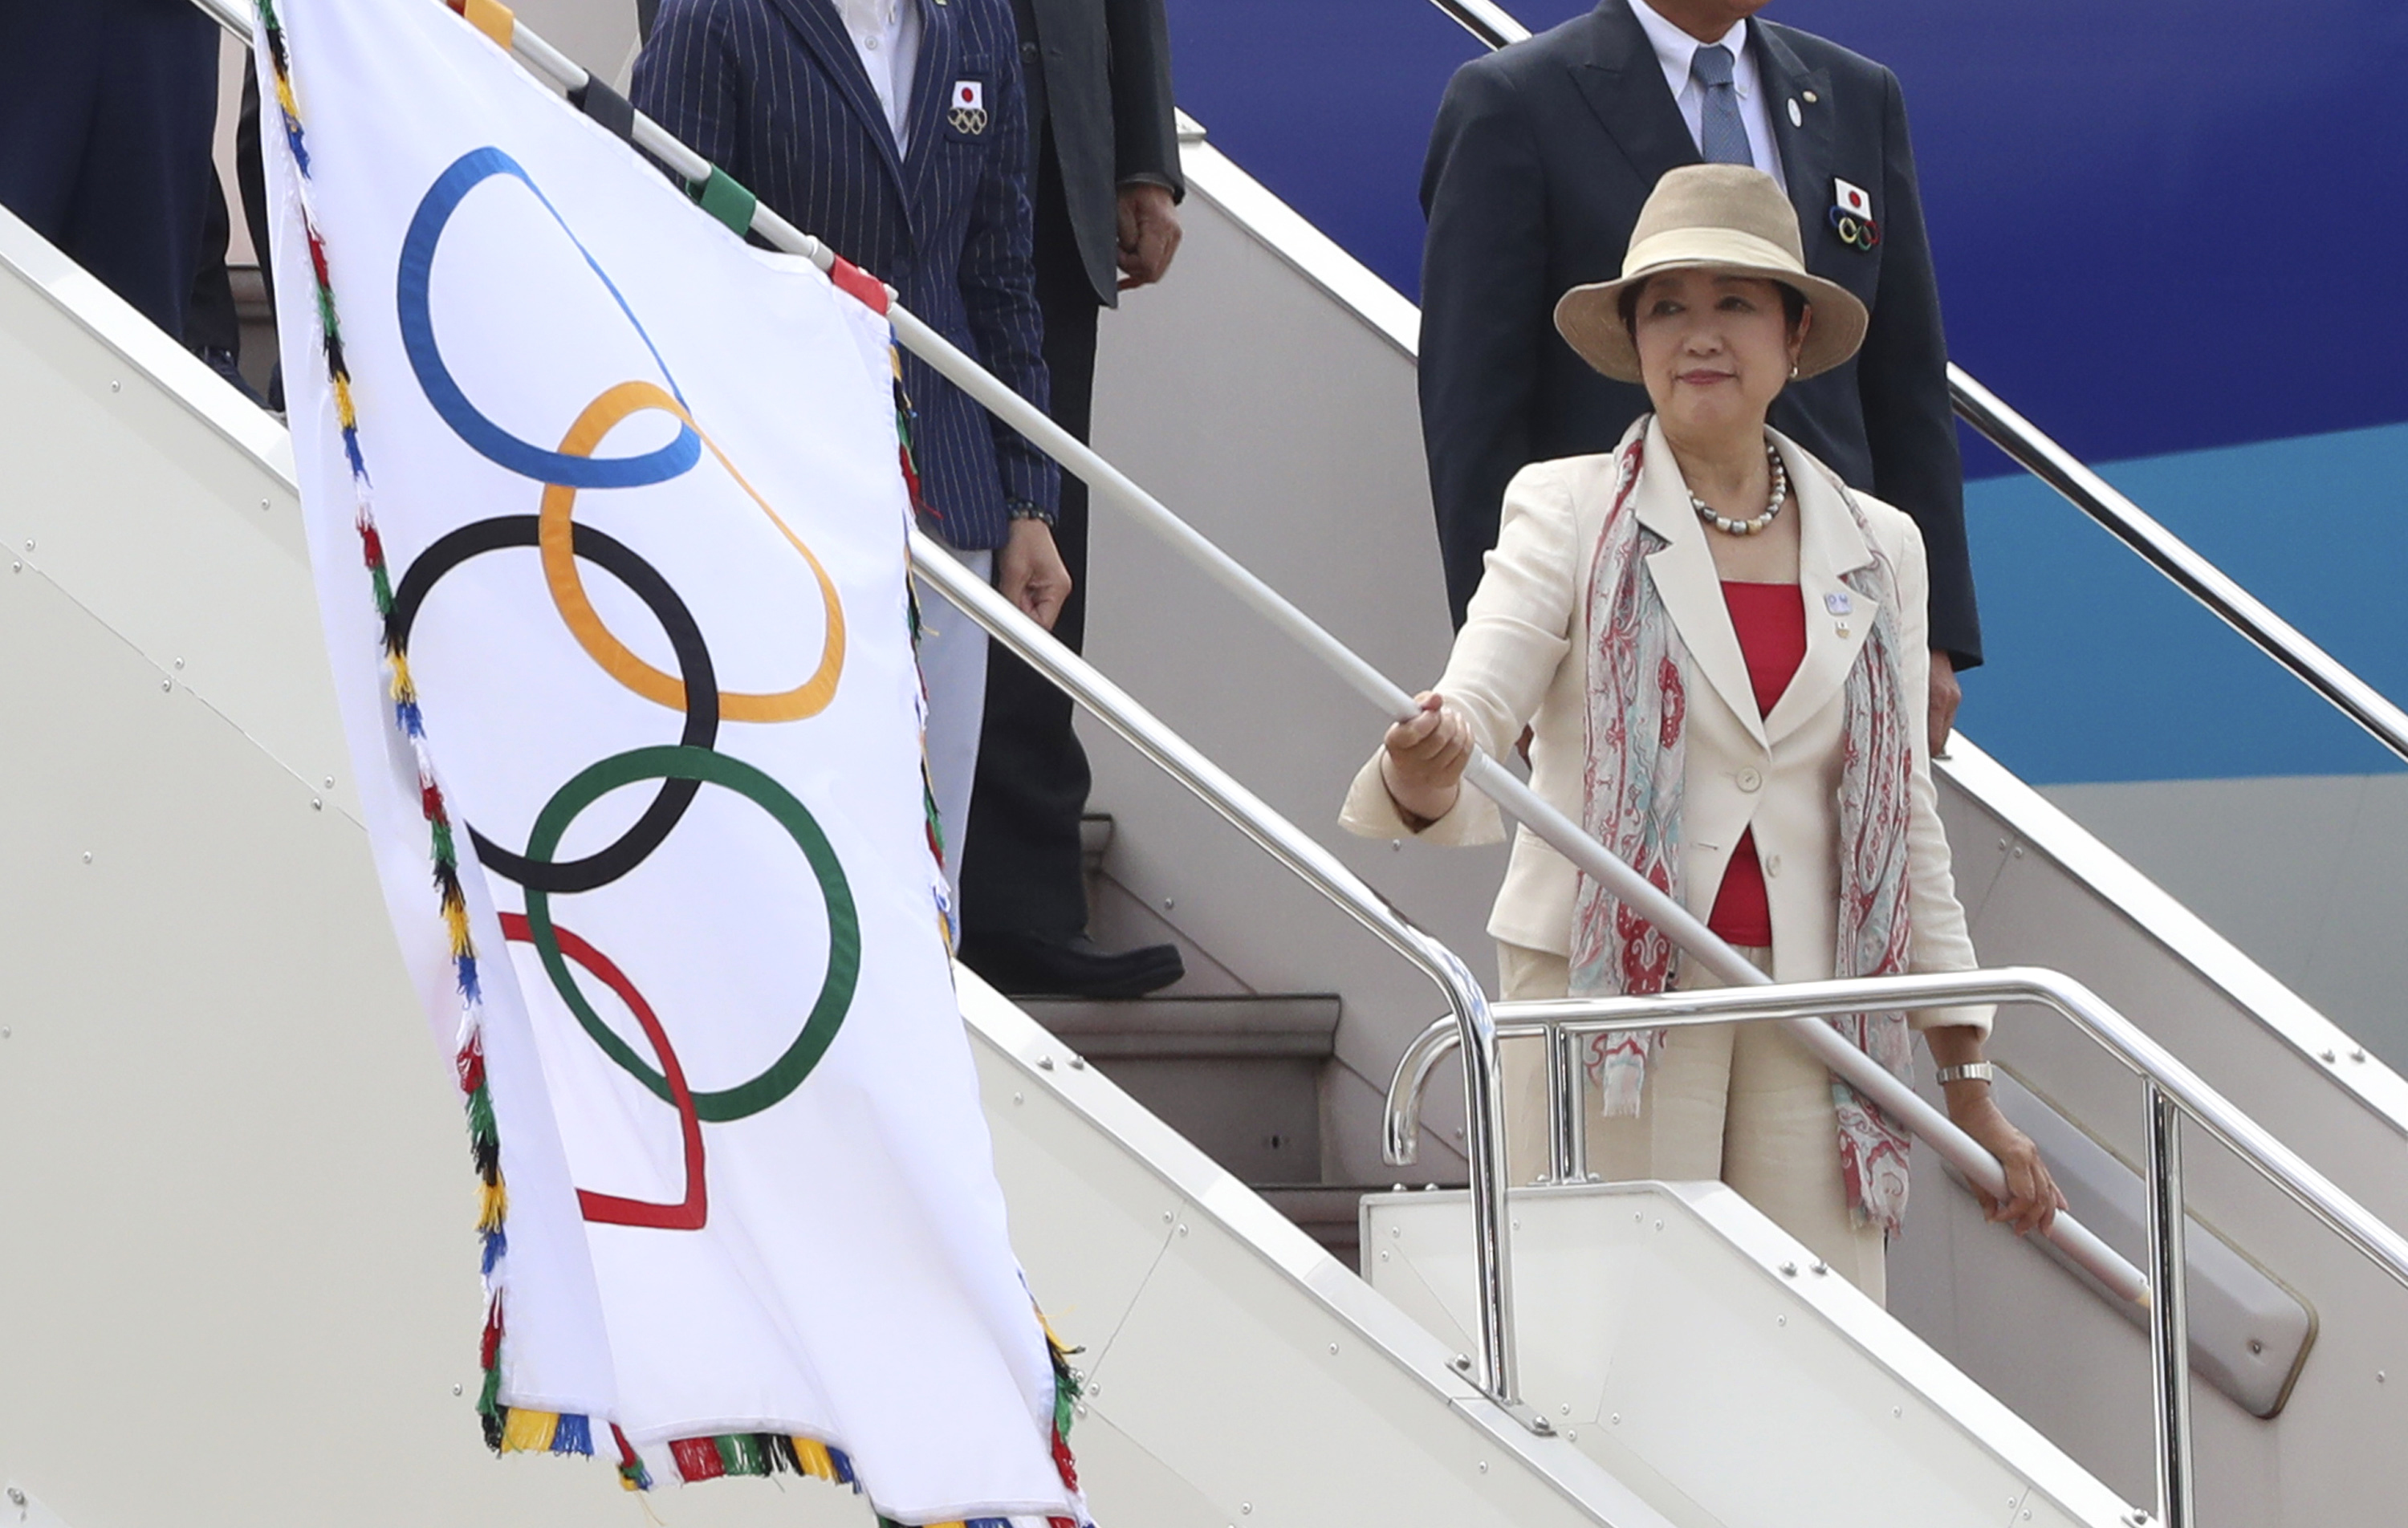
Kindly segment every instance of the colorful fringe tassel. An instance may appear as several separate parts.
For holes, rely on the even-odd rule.
[[[723,1478],[794,1473],[860,1490],[851,1461],[842,1450],[810,1438],[767,1433],[748,1433],[674,1440],[669,1446],[681,1480],[690,1483]]]

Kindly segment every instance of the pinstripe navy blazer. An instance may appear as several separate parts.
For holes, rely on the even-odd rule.
[[[908,153],[902,153],[832,0],[664,0],[632,79],[635,104],[795,224],[896,289],[902,303],[1040,408],[1050,402],[1032,267],[1033,215],[1027,179],[1031,160],[1010,0],[920,0],[921,43],[909,108]],[[994,549],[1006,539],[1010,501],[1039,507],[1049,520],[1059,493],[1056,465],[915,357],[904,354],[905,386],[916,407],[915,450],[933,533],[957,549]],[[966,86],[980,109],[958,108]]]

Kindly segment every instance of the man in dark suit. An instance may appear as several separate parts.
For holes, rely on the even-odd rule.
[[[64,5],[9,0],[0,4],[0,203],[171,336],[181,341],[203,243],[207,197],[214,175],[209,147],[216,109],[219,32],[213,21],[186,0],[79,0]]]
[[[1163,0],[1014,0],[1035,150],[1037,285],[1055,421],[1083,440],[1088,436],[1098,314],[1123,291],[1148,284],[1164,275],[1179,242],[1175,203],[1182,193]],[[1130,997],[1169,984],[1184,974],[1177,947],[1165,944],[1110,953],[1089,940],[1080,829],[1091,779],[1068,698],[1010,655],[998,653],[989,661],[987,711],[963,868],[963,959],[1005,992]],[[1074,584],[1054,634],[1075,650],[1082,644],[1088,504],[1085,484],[1065,475],[1055,535]]]
[[[1979,625],[1963,521],[1961,467],[1945,378],[1946,348],[1899,86],[1892,72],[1819,37],[1752,18],[1767,0],[1603,0],[1594,12],[1463,66],[1450,84],[1434,130],[1421,191],[1427,218],[1419,379],[1426,445],[1449,595],[1458,625],[1496,538],[1505,484],[1530,461],[1608,450],[1648,405],[1643,391],[1592,371],[1554,331],[1552,307],[1569,287],[1617,276],[1641,204],[1667,169],[1705,161],[1752,163],[1782,180],[1800,220],[1809,270],[1854,292],[1872,312],[1870,331],[1856,361],[1785,390],[1770,419],[1856,487],[1895,504],[1915,519],[1928,548],[1931,581],[1932,750],[1942,751],[1958,699],[1954,672],[1981,662]]]
[[[1010,0],[663,0],[634,73],[634,104],[788,220],[896,289],[903,305],[1030,401],[1045,407],[1049,395],[1033,272],[1027,121]],[[928,530],[1041,624],[1053,625],[1070,584],[1052,536],[1059,480],[1055,464],[914,356],[904,354],[904,386],[917,407],[913,444]],[[951,872],[957,873],[984,700],[984,634],[936,595],[924,594],[921,662],[929,694],[928,759]]]

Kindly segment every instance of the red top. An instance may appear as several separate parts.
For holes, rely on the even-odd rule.
[[[1759,716],[1769,715],[1801,664],[1806,650],[1805,613],[1799,585],[1723,581],[1722,589],[1747,669]],[[1766,886],[1751,827],[1734,849],[1708,921],[1709,929],[1731,944],[1756,948],[1770,947],[1772,935]]]

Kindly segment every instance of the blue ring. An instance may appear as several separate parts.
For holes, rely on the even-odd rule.
[[[509,434],[476,409],[445,366],[433,329],[429,295],[436,250],[449,220],[469,191],[494,175],[508,175],[523,183],[558,224],[610,293],[658,364],[672,394],[684,401],[657,350],[621,293],[520,164],[497,148],[484,147],[461,156],[436,180],[415,212],[402,246],[397,280],[399,322],[406,351],[423,391],[440,418],[473,450],[510,472],[539,482],[575,489],[639,487],[670,480],[691,470],[698,463],[701,440],[694,427],[681,423],[678,436],[664,447],[637,456],[613,458],[574,456],[535,446]]]

